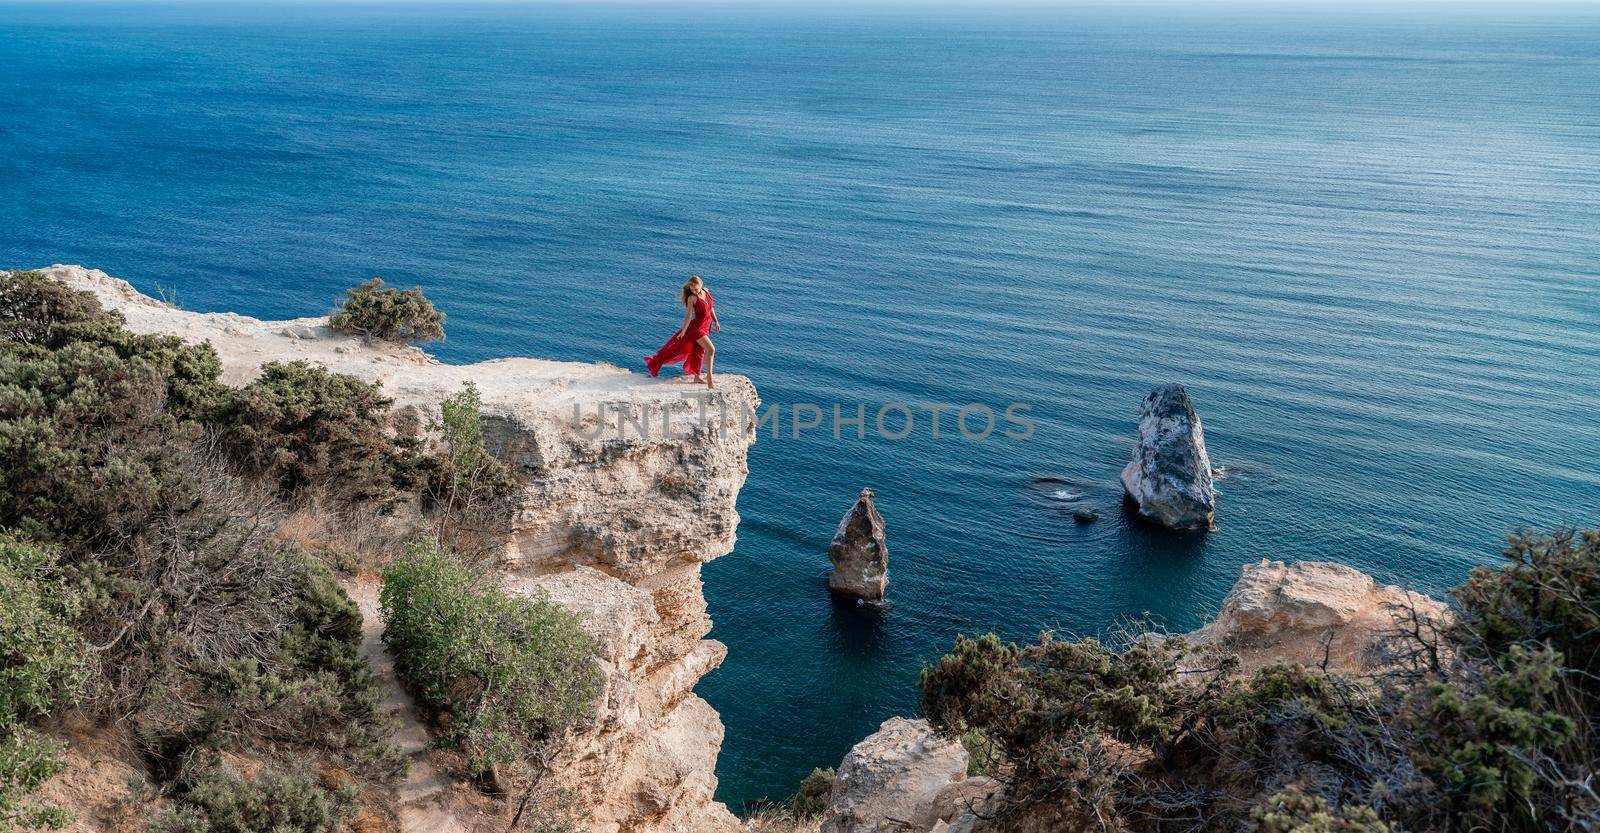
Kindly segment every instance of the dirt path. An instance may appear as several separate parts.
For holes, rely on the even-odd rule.
[[[345,590],[360,608],[363,618],[363,639],[361,651],[373,669],[375,681],[382,694],[380,708],[395,719],[398,727],[394,741],[409,760],[409,773],[397,789],[398,806],[394,808],[400,824],[401,833],[469,833],[469,827],[447,808],[454,781],[430,761],[431,737],[419,718],[415,702],[397,680],[392,660],[381,639],[382,625],[379,613],[379,583],[371,580],[351,580],[344,582]]]

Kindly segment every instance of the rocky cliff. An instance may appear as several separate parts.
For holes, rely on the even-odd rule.
[[[99,271],[54,265],[42,271],[76,288],[94,292],[105,307],[122,311],[130,330],[211,342],[221,358],[226,383],[245,384],[268,362],[304,360],[381,385],[394,401],[400,430],[415,430],[443,399],[471,380],[482,394],[488,440],[514,464],[524,484],[510,542],[500,562],[508,586],[531,591],[538,588],[582,615],[601,646],[606,685],[597,725],[564,753],[553,777],[581,797],[592,833],[710,833],[739,830],[738,821],[713,795],[722,727],[717,713],[692,691],[697,680],[720,664],[727,649],[707,637],[711,624],[701,586],[700,565],[732,550],[738,518],[734,501],[747,475],[746,452],[754,436],[748,421],[759,401],[751,383],[740,376],[720,376],[717,391],[649,377],[612,366],[518,358],[463,365],[445,365],[417,348],[334,334],[324,318],[264,321],[229,313],[194,313],[172,308]],[[399,814],[407,833],[444,833],[468,826],[450,817],[446,789],[427,789],[426,778],[414,777],[399,799],[418,806]],[[369,596],[372,588],[357,588],[357,598]]]

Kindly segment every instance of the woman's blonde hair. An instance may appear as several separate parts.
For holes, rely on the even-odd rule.
[[[683,285],[682,294],[682,301],[686,304],[690,303],[690,299],[694,297],[696,288],[700,287],[703,283],[701,279],[698,275],[692,275],[688,281]]]

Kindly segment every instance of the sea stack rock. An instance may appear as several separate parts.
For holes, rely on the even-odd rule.
[[[887,548],[884,522],[876,508],[874,494],[870,488],[863,488],[856,502],[843,518],[829,549],[829,556],[833,566],[829,581],[830,590],[838,595],[870,602],[882,601],[887,583]]]
[[[1168,384],[1154,390],[1143,401],[1139,423],[1139,433],[1131,461],[1121,474],[1122,483],[1143,518],[1171,529],[1209,529],[1214,527],[1216,493],[1200,420],[1185,389],[1179,384]]]

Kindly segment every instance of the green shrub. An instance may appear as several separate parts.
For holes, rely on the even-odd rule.
[[[1576,722],[1558,711],[1563,688],[1560,654],[1547,648],[1532,652],[1513,644],[1503,663],[1470,682],[1430,681],[1410,696],[1416,724],[1428,730],[1418,734],[1417,760],[1442,788],[1445,807],[1453,816],[1480,820],[1502,828],[1536,830],[1546,827],[1539,811],[1541,786],[1535,760],[1575,739]]]
[[[1070,724],[1096,725],[1125,743],[1165,743],[1179,728],[1176,711],[1191,706],[1196,692],[1177,677],[1180,664],[1198,652],[1179,639],[1146,640],[1119,651],[1096,640],[1061,641],[1045,633],[1037,645],[1020,648],[989,635],[976,640],[959,637],[954,652],[922,672],[923,709],[930,718],[949,724],[1010,729],[1008,722],[1031,704],[1034,691],[1042,698],[1037,705],[1061,711],[1052,717]],[[1019,687],[1027,698],[1019,703],[1008,703]],[[1033,731],[1032,727],[1016,727],[1022,731]]]
[[[86,646],[70,624],[79,609],[78,593],[61,580],[56,568],[56,550],[31,544],[0,532],[0,665],[0,831],[10,831],[12,827],[58,829],[70,821],[70,815],[58,808],[31,799],[30,794],[62,768],[61,746],[27,727],[26,722],[76,701],[87,681]]]
[[[547,599],[513,596],[487,577],[468,568],[456,555],[422,541],[384,572],[381,605],[386,628],[384,638],[394,656],[397,673],[425,703],[438,710],[444,738],[462,751],[472,772],[485,774],[500,764],[520,762],[541,773],[569,729],[590,718],[600,689],[596,646],[573,614]]]
[[[414,486],[417,466],[414,450],[391,437],[387,430],[387,410],[392,401],[383,397],[378,386],[301,361],[265,364],[261,377],[240,391],[225,432],[226,442],[248,471],[274,483],[284,497],[299,497],[318,489],[344,501],[385,500],[393,497],[396,488]]]
[[[492,501],[513,494],[518,484],[509,467],[487,450],[483,430],[481,397],[475,383],[468,381],[460,392],[441,401],[441,419],[429,424],[429,429],[438,432],[443,451],[439,465],[430,478],[429,491],[436,503],[455,506]]]
[[[42,538],[58,539],[89,547],[128,540],[160,513],[193,503],[192,489],[173,473],[184,450],[198,441],[202,423],[223,411],[231,395],[220,383],[220,363],[209,345],[191,346],[175,338],[135,335],[122,327],[120,316],[103,311],[92,295],[71,290],[41,274],[13,272],[0,275],[0,294],[13,304],[0,315],[0,523]]]
[[[484,437],[481,399],[475,385],[468,381],[462,391],[441,402],[441,417],[427,426],[438,435],[438,450],[429,457],[426,467],[428,471],[424,502],[434,526],[435,536],[452,550],[473,562],[502,550],[515,508],[513,499],[518,483],[510,468],[488,451]]]
[[[1380,820],[1373,808],[1363,805],[1356,805],[1335,809],[1322,797],[1307,794],[1296,787],[1291,787],[1272,797],[1251,812],[1254,822],[1253,833],[1391,833],[1391,828]]]
[[[0,725],[11,726],[53,710],[57,704],[74,700],[86,683],[85,645],[70,624],[80,610],[79,593],[62,580],[57,567],[58,553],[54,548],[31,544],[6,533],[0,533],[0,598],[6,602],[0,606]]]
[[[287,665],[310,672],[326,672],[334,674],[348,687],[359,688],[370,685],[371,669],[360,655],[363,619],[358,605],[350,598],[327,567],[314,559],[303,556],[301,581],[292,626],[280,639],[279,650]]]
[[[122,326],[120,316],[102,311],[91,295],[75,292],[37,272],[0,275],[0,292],[19,296],[25,311],[0,322],[10,336],[0,342],[0,479],[0,524],[88,543],[129,538],[162,511],[182,510],[193,499],[185,485],[172,476],[173,458],[198,443],[206,429],[215,427],[234,456],[253,475],[270,479],[288,497],[319,489],[340,500],[381,500],[421,484],[418,457],[409,443],[391,437],[387,430],[388,401],[375,386],[299,362],[266,366],[260,379],[236,392],[220,384],[221,364],[210,345],[188,345],[173,337],[135,335]]]
[[[203,379],[214,356],[206,351],[134,340],[139,347],[129,355],[119,354],[117,346],[86,341],[73,342],[51,352],[32,348],[0,349],[0,522],[35,535],[95,545],[126,540],[162,512],[186,507],[194,501],[193,489],[175,474],[185,450],[199,441],[202,427],[184,414],[213,406]],[[184,409],[173,408],[179,396],[188,398]]]
[[[1184,746],[1195,741],[1191,723],[1224,686],[1231,663],[1175,638],[1142,638],[1119,650],[1097,640],[1065,641],[1046,633],[1034,644],[1023,647],[1003,642],[992,634],[976,639],[958,637],[953,652],[922,671],[923,711],[936,726],[954,735],[979,731],[1004,762],[1009,790],[1000,818],[1007,824],[1049,802],[1050,824],[1073,825],[1098,817],[1117,830],[1142,809],[1133,788],[1138,782],[1114,746],[1139,749],[1156,761],[1191,754]],[[1183,678],[1179,671],[1191,665],[1209,669],[1204,673]]]
[[[1477,568],[1454,594],[1459,613],[1450,636],[1470,658],[1491,662],[1508,656],[1514,647],[1532,651],[1547,647],[1559,653],[1570,680],[1586,698],[1590,713],[1600,713],[1600,624],[1600,531],[1541,534],[1526,532],[1509,537],[1505,565],[1501,569]]]
[[[1450,673],[1417,688],[1408,699],[1420,726],[1418,757],[1425,773],[1443,789],[1441,806],[1466,824],[1503,829],[1553,830],[1580,818],[1600,818],[1600,791],[1574,786],[1592,780],[1600,769],[1600,531],[1541,533],[1522,531],[1509,537],[1501,569],[1477,568],[1454,594],[1458,614],[1446,634],[1456,661]]]
[[[348,787],[333,791],[325,790],[305,774],[269,769],[249,781],[217,768],[197,778],[178,794],[173,805],[157,814],[150,824],[150,833],[337,833],[355,806],[355,791]]]
[[[75,325],[115,323],[115,318],[104,310],[92,293],[76,291],[38,271],[0,272],[0,342],[15,345],[31,345],[53,349],[62,346],[70,337],[67,332]]]
[[[1000,759],[1001,753],[996,744],[983,732],[969,727],[961,732],[958,738],[969,756],[967,771],[968,777],[981,776],[989,776]]]
[[[363,335],[384,340],[417,343],[444,338],[444,316],[418,288],[399,290],[385,286],[381,279],[374,278],[347,291],[347,297],[340,310],[330,317],[329,326],[336,331]]]
[[[64,828],[75,818],[70,811],[30,797],[43,783],[61,771],[66,766],[62,756],[64,746],[25,726],[15,726],[0,732],[0,832],[9,833],[14,830],[52,830]]]
[[[227,404],[228,390],[219,383],[221,368],[216,352],[207,344],[191,345],[174,336],[136,335],[124,327],[121,313],[104,310],[92,293],[76,291],[38,272],[0,273],[0,350],[35,357],[73,345],[94,345],[108,348],[117,358],[153,369],[160,379],[150,392],[161,390],[164,396],[159,405],[181,420],[209,419]]]
[[[391,742],[394,726],[380,708],[380,695],[369,664],[361,654],[362,615],[326,567],[309,557],[301,557],[301,574],[288,624],[268,661],[246,656],[226,663],[213,678],[212,687],[223,722],[217,728],[238,735],[242,746],[257,739],[319,748],[335,754],[350,770],[382,781],[404,773],[405,758]]]
[[[816,768],[802,781],[796,792],[787,803],[788,811],[798,819],[810,819],[820,817],[828,807],[837,777],[835,770],[831,768],[825,769]]]

